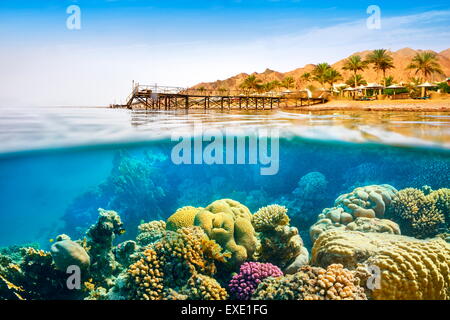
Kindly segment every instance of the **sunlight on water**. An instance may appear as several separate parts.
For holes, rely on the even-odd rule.
[[[278,128],[285,135],[292,135],[321,140],[338,140],[352,142],[374,142],[397,145],[418,145],[450,148],[450,117],[446,114],[432,114],[408,112],[317,112],[313,114],[297,111],[219,112],[191,111],[187,113],[183,110],[168,112],[155,112],[140,110],[133,111],[121,109],[93,108],[0,108],[0,152],[21,151],[44,148],[100,144],[118,142],[144,141],[169,137],[174,130],[191,130],[193,124],[200,122],[208,128],[251,129],[262,127]]]

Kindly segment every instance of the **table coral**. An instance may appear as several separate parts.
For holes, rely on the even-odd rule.
[[[247,262],[241,265],[239,273],[232,277],[229,283],[229,287],[230,293],[232,297],[241,300],[249,300],[256,289],[261,282],[265,279],[269,277],[279,277],[283,276],[282,271],[276,266],[270,263]]]
[[[289,226],[289,218],[285,207],[277,205],[271,205],[260,209],[253,215],[252,223],[258,233],[258,238],[260,241],[255,257],[258,261],[275,263],[283,269],[289,268],[295,261],[295,269],[308,262],[309,254],[304,246],[301,238],[298,233],[298,229],[294,227]]]
[[[195,216],[194,225],[199,226],[204,230],[210,239],[214,240],[226,251],[231,253],[231,257],[227,262],[225,266],[231,270],[238,268],[242,263],[253,256],[257,246],[257,241],[254,228],[251,223],[252,215],[248,208],[236,201],[229,199],[224,199],[213,202],[204,209],[200,210]]]
[[[324,269],[319,267],[303,266],[297,273],[278,278],[269,278],[263,281],[258,287],[254,295],[254,300],[363,300],[367,299],[363,289],[359,284],[359,278],[355,277],[353,273],[339,264],[333,264]]]
[[[380,288],[371,292],[370,296],[375,299],[450,299],[450,245],[441,239],[420,240],[415,238],[398,235],[356,232],[352,231],[332,230],[321,235],[314,245],[312,253],[312,264],[324,267],[333,263],[342,263],[346,268],[355,269],[362,265],[379,267],[381,273]]]
[[[445,226],[446,219],[445,215],[450,211],[450,189],[441,189],[434,191],[426,189],[427,195],[421,190],[413,188],[407,188],[399,191],[393,200],[389,215],[402,226],[405,234],[420,238],[425,238],[434,236],[438,234],[441,228]]]

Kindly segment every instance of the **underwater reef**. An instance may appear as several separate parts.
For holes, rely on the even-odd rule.
[[[35,300],[58,299],[115,300],[317,300],[450,299],[450,189],[442,188],[434,190],[429,187],[397,189],[388,184],[371,184],[355,188],[337,196],[333,207],[316,209],[316,222],[311,225],[308,239],[313,245],[311,251],[306,247],[298,228],[294,226],[287,206],[271,203],[253,210],[240,201],[227,198],[216,199],[202,206],[197,203],[177,208],[166,218],[142,221],[133,233],[132,240],[126,233],[120,209],[110,207],[96,210],[96,220],[76,239],[74,235],[62,234],[56,237],[49,251],[40,249],[37,245],[17,246],[0,249],[0,299],[25,299]],[[301,199],[310,193],[324,194],[328,184],[325,177],[314,172],[299,182],[293,193]],[[76,265],[81,270],[80,289],[68,289],[66,269]],[[304,202],[305,208],[314,209],[310,202]],[[131,207],[123,204],[122,211]],[[156,203],[154,198],[145,203]],[[157,211],[158,205],[151,208]]]

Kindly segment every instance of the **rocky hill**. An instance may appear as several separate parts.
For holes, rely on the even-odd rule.
[[[395,82],[406,81],[414,76],[414,71],[405,70],[406,66],[410,63],[415,54],[425,50],[416,50],[409,48],[405,48],[390,53],[394,60],[395,69],[392,69],[387,72],[387,76],[394,76]],[[310,72],[314,69],[315,65],[309,64],[302,67],[284,73],[268,69],[261,73],[255,72],[251,74],[254,75],[263,82],[267,82],[275,80],[281,81],[285,77],[290,76],[294,78],[296,82],[296,87],[299,88],[304,86],[299,80],[302,74],[306,72]],[[224,80],[218,80],[214,82],[206,82],[195,85],[194,88],[205,87],[203,88],[216,90],[223,88],[234,90],[239,88],[239,86],[249,74],[244,73],[239,74]],[[440,52],[435,52],[438,56],[439,62],[446,76],[450,77],[450,48]],[[368,82],[381,82],[382,74],[375,72],[371,66],[362,73],[364,79]],[[346,80],[351,76],[350,72],[341,70],[346,58],[332,64],[332,67],[338,70]],[[368,50],[367,51],[357,52],[353,55],[359,55],[363,58],[372,51]],[[443,76],[436,76],[434,80],[442,80]],[[311,84],[318,86],[318,83]]]

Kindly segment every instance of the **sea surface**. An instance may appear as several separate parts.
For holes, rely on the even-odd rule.
[[[36,108],[0,108],[0,246],[18,245],[36,243],[45,249],[51,245],[50,240],[63,232],[77,240],[97,218],[99,208],[118,211],[124,221],[126,232],[120,240],[133,238],[140,222],[166,218],[182,206],[205,206],[217,199],[231,198],[248,206],[253,213],[263,206],[275,203],[287,206],[292,223],[299,228],[304,242],[308,244],[308,228],[317,220],[317,216],[325,207],[331,207],[338,196],[360,186],[375,184],[389,184],[398,189],[427,186],[436,189],[450,187],[450,115],[441,113],[389,112],[310,112],[291,111],[225,112],[181,111],[165,112],[135,111],[121,109],[68,107]],[[224,143],[229,136],[245,137],[245,161],[239,163],[236,158],[228,163],[207,163],[208,144],[213,141],[223,144],[223,154],[212,153],[213,157],[225,159],[230,150]],[[202,141],[200,149],[204,156],[201,162],[179,163],[172,153],[183,137],[192,140],[192,153],[196,141]],[[256,154],[256,163],[250,162],[255,146],[250,143],[251,136],[256,136],[258,150],[266,146],[267,154]],[[261,173],[271,165],[276,169],[269,174]],[[266,136],[272,137],[265,145],[259,144]]]

